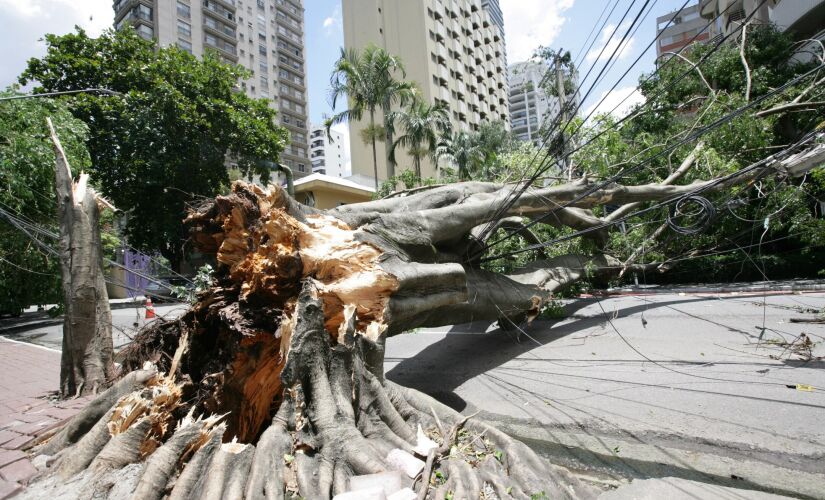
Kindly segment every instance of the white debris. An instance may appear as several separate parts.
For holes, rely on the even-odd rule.
[[[411,454],[401,449],[394,449],[389,452],[386,458],[387,463],[394,469],[403,472],[410,478],[414,479],[423,469],[426,463]]]
[[[400,472],[396,471],[390,471],[379,473],[366,475],[354,476],[350,477],[349,484],[351,492],[356,492],[364,490],[369,490],[377,488],[381,488],[386,496],[392,495],[400,490],[404,487],[404,479]]]
[[[427,456],[430,450],[438,447],[437,443],[428,438],[424,433],[420,425],[419,424],[417,431],[417,443],[413,450],[417,454],[421,456]]]
[[[387,500],[416,500],[417,496],[415,492],[409,488],[405,488],[387,497]]]
[[[383,489],[379,486],[367,489],[355,491],[351,491],[339,494],[333,497],[333,500],[388,500]]]

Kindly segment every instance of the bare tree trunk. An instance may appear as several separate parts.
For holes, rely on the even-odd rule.
[[[102,247],[100,238],[98,197],[92,188],[88,186],[88,175],[81,174],[77,183],[73,184],[69,164],[50,120],[49,126],[56,155],[55,173],[60,229],[59,248],[65,307],[61,369],[60,392],[62,398],[97,392],[111,384],[114,378],[113,347],[111,328],[111,315],[102,265]]]
[[[376,139],[374,133],[375,126],[374,121],[374,111],[370,110],[370,126],[373,133],[371,139],[373,161],[374,163],[374,173],[375,178],[374,180],[376,192],[379,188],[379,184],[378,169],[377,160]]]
[[[393,123],[389,123],[389,118],[391,107],[390,102],[386,100],[382,108],[384,124],[385,135],[387,170],[387,179],[395,177],[395,167],[396,165],[392,157],[392,146],[394,143]]]

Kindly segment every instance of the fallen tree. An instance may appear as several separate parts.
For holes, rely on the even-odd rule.
[[[535,262],[507,276],[483,270],[480,263],[485,237],[505,218],[509,228],[527,219],[593,231],[607,230],[614,221],[595,216],[591,208],[609,203],[621,205],[671,201],[745,184],[768,175],[797,176],[825,162],[825,145],[780,155],[727,177],[682,186],[669,181],[637,187],[583,180],[569,184],[522,190],[521,184],[458,183],[402,196],[320,211],[298,204],[282,189],[235,182],[231,193],[204,204],[186,219],[199,250],[214,254],[220,265],[212,285],[189,311],[176,321],[160,322],[143,331],[122,355],[126,376],[35,452],[50,458],[51,465],[25,495],[32,497],[57,496],[156,498],[328,498],[364,484],[364,475],[379,474],[387,494],[409,485],[418,498],[528,498],[542,493],[550,498],[588,498],[596,492],[566,471],[543,461],[525,445],[472,417],[465,417],[425,395],[396,385],[383,377],[384,346],[387,337],[412,329],[487,319],[518,326],[534,319],[556,291],[592,273],[616,275],[624,269],[651,269],[659,265],[623,263],[608,255],[565,255]]]

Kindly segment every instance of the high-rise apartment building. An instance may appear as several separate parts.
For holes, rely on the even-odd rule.
[[[719,31],[725,35],[734,35],[730,39],[736,40],[742,25],[746,20],[750,25],[772,23],[780,30],[789,33],[792,39],[797,42],[795,60],[801,62],[816,62],[823,51],[822,47],[825,40],[825,0],[700,0],[700,11],[706,21],[716,19]]]
[[[310,134],[310,158],[312,166],[312,172],[337,177],[348,177],[349,173],[346,168],[346,153],[345,149],[348,145],[344,143],[344,135],[334,130],[327,131],[326,127],[322,125],[313,125]]]
[[[674,11],[657,18],[657,31],[658,37],[656,46],[657,50],[657,57],[668,57],[668,52],[676,53],[684,47],[690,44],[708,41],[717,34],[715,25],[708,25],[707,21],[700,16],[700,4],[696,3],[678,11]]]
[[[523,141],[528,141],[537,144],[541,143],[540,131],[545,120],[558,114],[560,110],[559,98],[548,94],[542,84],[550,68],[542,61],[528,61],[514,64],[508,67],[509,91],[509,104],[511,129],[515,137]]]
[[[278,110],[280,123],[290,131],[292,142],[281,155],[280,162],[290,167],[297,177],[311,173],[309,157],[304,40],[304,11],[301,0],[115,0],[114,5],[116,29],[131,24],[142,37],[156,39],[161,46],[177,45],[199,57],[207,50],[213,50],[228,63],[240,64],[252,72],[252,77],[238,84],[250,97],[268,99],[273,107]]]
[[[427,103],[444,102],[448,107],[452,125],[455,130],[473,130],[483,121],[501,120],[509,122],[506,64],[502,31],[479,0],[343,0],[344,39],[346,48],[360,50],[370,44],[374,44],[401,58],[406,68],[407,79],[417,84]],[[364,144],[359,131],[365,128],[365,121],[350,122],[352,172],[373,177],[373,159],[371,146]],[[378,178],[383,181],[387,176],[384,143],[378,143]],[[398,151],[396,173],[412,168],[412,160],[406,153]],[[422,176],[436,176],[435,168],[431,161],[425,159],[422,163]]]

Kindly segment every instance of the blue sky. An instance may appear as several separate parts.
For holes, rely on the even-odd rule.
[[[580,73],[583,77],[591,65],[597,64],[585,86],[585,90],[605,62],[596,58],[599,50],[609,38],[611,30],[619,26],[618,33],[604,52],[605,58],[611,53],[624,33],[624,27],[619,22],[629,6],[633,5],[623,25],[628,25],[645,2],[640,0],[620,0],[603,31],[595,34],[595,41],[589,55],[582,50],[589,35],[605,6],[613,7],[613,0],[500,0],[505,19],[505,36],[508,47],[508,62],[516,62],[529,58],[533,50],[541,45],[570,50],[572,55],[581,54]],[[329,74],[343,41],[340,0],[307,0],[306,6],[307,56],[311,120],[316,122],[331,111],[327,101]],[[609,111],[625,97],[631,94],[641,73],[652,71],[655,57],[655,46],[644,50],[656,35],[656,19],[680,7],[685,0],[653,0],[648,14],[633,37],[618,52],[619,58],[585,100],[582,110],[587,112],[593,108],[639,55],[645,52],[639,62],[606,98],[598,111]],[[632,94],[623,107],[638,101],[638,94]]]
[[[4,46],[4,54],[0,61],[0,86],[4,87],[14,81],[29,57],[42,55],[44,48],[39,40],[45,32],[67,33],[78,23],[94,35],[112,24],[112,0],[0,0],[0,46]],[[612,6],[614,0],[500,0],[505,19],[505,34],[510,62],[525,60],[538,45],[569,49],[573,55],[578,54],[607,3]],[[305,0],[306,16],[306,34],[310,119],[315,123],[331,112],[327,98],[329,73],[343,43],[340,0]],[[653,8],[628,44],[619,51],[620,57],[601,83],[595,87],[584,103],[582,110],[590,110],[655,36],[655,18],[679,7],[685,0],[652,0]],[[640,74],[653,68],[655,49],[651,48],[608,97],[599,110],[608,111],[633,90]],[[618,4],[607,26],[615,28],[629,4],[634,4],[628,19],[632,19],[645,1],[639,0],[618,0]],[[597,62],[596,74],[601,67],[592,55],[583,54],[580,72],[583,76],[591,64]],[[596,34],[595,49],[601,48],[610,31]],[[604,53],[613,52],[611,46]],[[623,32],[620,26],[618,39]],[[628,102],[637,100],[635,95]]]

